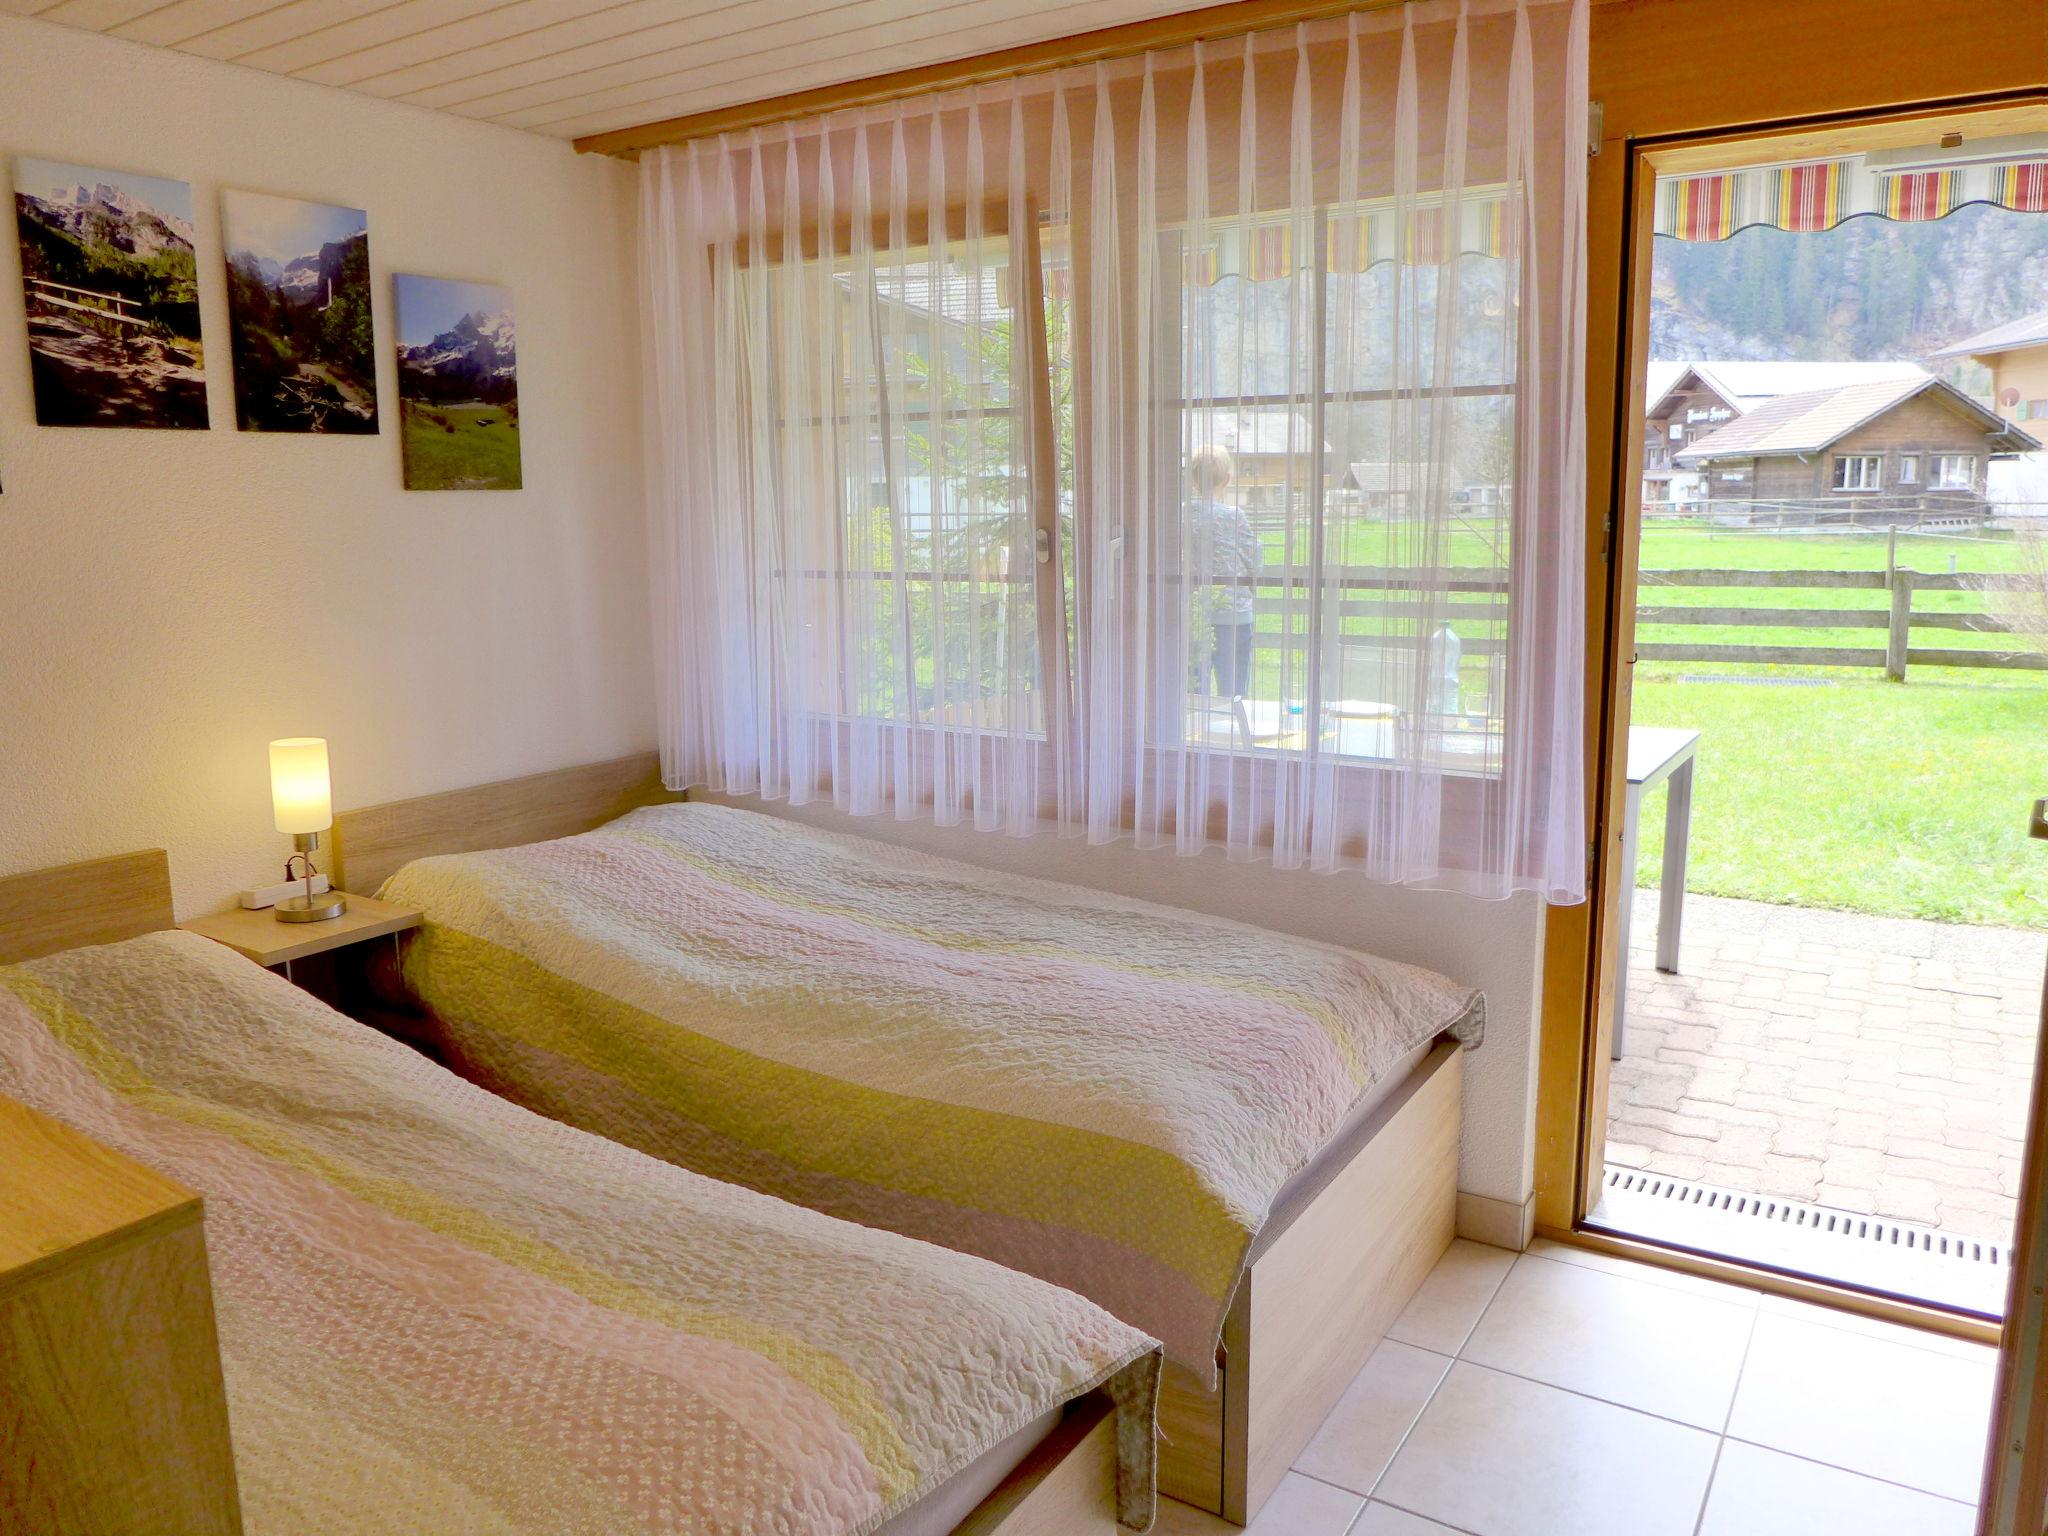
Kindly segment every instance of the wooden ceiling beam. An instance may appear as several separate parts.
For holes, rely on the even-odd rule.
[[[635,159],[645,149],[910,97],[1213,40],[1353,11],[1389,8],[1403,0],[1231,0],[1223,3],[935,64],[920,66],[578,137],[574,142],[577,151]]]

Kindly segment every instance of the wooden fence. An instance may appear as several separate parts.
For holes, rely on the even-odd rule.
[[[1920,573],[1905,569],[1886,571],[1687,569],[1640,572],[1637,625],[1884,630],[1884,645],[1870,647],[1639,643],[1635,650],[1639,660],[1756,663],[1883,668],[1889,678],[1903,681],[1909,665],[2048,670],[2048,656],[2031,649],[2004,650],[1912,645],[1913,629],[2009,634],[2013,626],[1991,613],[1914,611],[1913,594],[1928,591],[2018,591],[2032,579],[2026,576]],[[1850,589],[1886,593],[1886,606],[1843,608],[1659,605],[1649,601],[1657,588]]]
[[[121,326],[146,327],[149,321],[128,311],[136,307],[136,301],[120,295],[81,288],[35,277],[24,277],[25,296],[29,303],[94,322]]]

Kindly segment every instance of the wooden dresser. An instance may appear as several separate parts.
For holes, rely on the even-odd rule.
[[[241,1527],[198,1195],[57,1122],[0,1095],[0,1531],[110,1536],[239,1536]]]

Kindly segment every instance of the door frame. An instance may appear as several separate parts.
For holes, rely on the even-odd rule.
[[[2048,0],[1985,0],[1966,28],[1915,0],[1866,0],[1858,7],[1856,48],[1816,62],[1811,40],[1840,30],[1843,15],[1831,0],[1723,0],[1710,10],[1681,0],[1596,0],[1591,19],[1591,90],[1596,112],[1588,190],[1587,427],[1589,901],[1547,910],[1534,1157],[1535,1229],[1542,1235],[1980,1340],[1996,1341],[1997,1328],[1949,1313],[1582,1229],[1585,1213],[1597,1199],[1605,1118],[1589,1112],[1605,1102],[1613,988],[1624,755],[1614,750],[1629,718],[1634,639],[1633,595],[1638,554],[1642,422],[1655,168],[1699,169],[1733,145],[1779,138],[1789,158],[1810,140],[1869,133],[1953,113],[2048,106]]]
[[[2011,1336],[2009,1347],[2001,1350],[1994,1393],[1988,1452],[1979,1501],[1979,1529],[1983,1536],[2037,1536],[2048,1519],[2048,1244],[2048,1052],[2040,1052],[2035,1063],[2029,1131],[2020,1190],[2020,1206],[2006,1310]],[[2048,800],[2036,803],[2033,836],[2048,837]],[[2041,1024],[2044,1037],[2048,1037],[2048,979],[2044,979]]]

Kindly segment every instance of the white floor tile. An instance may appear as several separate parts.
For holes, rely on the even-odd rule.
[[[1162,1498],[1152,1536],[1346,1536],[1366,1502],[1358,1496],[1295,1473],[1286,1475],[1249,1526],[1240,1529],[1214,1515]]]
[[[1515,1265],[1461,1353],[1464,1359],[1721,1433],[1733,1398],[1745,1344],[1756,1315],[1754,1308],[1610,1273],[1526,1254]]]
[[[1365,1504],[1364,1498],[1297,1473],[1288,1473],[1245,1530],[1245,1536],[1345,1536]]]
[[[1517,1258],[1513,1252],[1463,1239],[1455,1239],[1390,1330],[1387,1337],[1446,1355],[1456,1354]]]
[[[1740,1442],[1725,1442],[1708,1499],[1699,1536],[1971,1536],[1975,1514],[1970,1506]]]
[[[1360,1494],[1369,1494],[1452,1363],[1445,1357],[1389,1338],[1381,1343],[1295,1463],[1296,1470]]]
[[[1370,1503],[1348,1536],[1461,1536],[1453,1528],[1410,1514],[1385,1504]]]
[[[1529,1255],[1635,1278],[1646,1282],[1710,1297],[1738,1305],[1755,1305],[1760,1294],[1753,1288],[1738,1286],[1673,1269],[1620,1257],[1576,1245],[1540,1238],[1533,1240],[1528,1250]]]
[[[1714,1435],[1461,1361],[1454,1365],[1378,1486],[1377,1497],[1400,1508],[1482,1536],[1692,1536],[1717,1446]]]
[[[1728,1429],[1731,1436],[1958,1500],[1973,1501],[1978,1493],[1992,1384],[1991,1359],[1969,1359],[1766,1311],[1760,1312]]]
[[[1776,1296],[1764,1296],[1760,1302],[1764,1310],[1784,1316],[1951,1355],[1961,1359],[1985,1361],[1995,1359],[1994,1346],[1864,1316],[1838,1309]]]

